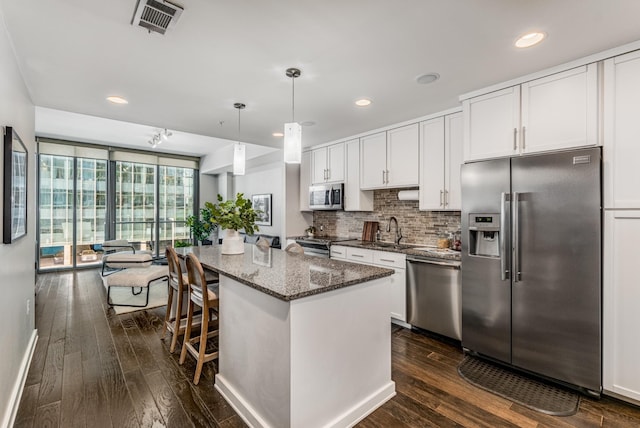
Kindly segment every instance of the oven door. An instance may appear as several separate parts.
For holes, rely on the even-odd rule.
[[[296,242],[303,247],[305,256],[306,255],[326,258],[330,258],[330,251],[327,245],[325,244],[316,243],[302,240],[297,240]]]

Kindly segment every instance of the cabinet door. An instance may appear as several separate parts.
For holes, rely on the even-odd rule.
[[[386,132],[379,133],[360,138],[360,183],[361,189],[373,189],[386,187]]]
[[[302,153],[300,171],[300,196],[299,201],[300,211],[310,211],[309,204],[309,188],[311,181],[311,152],[307,151]]]
[[[445,117],[440,117],[420,123],[420,173],[419,210],[441,210],[445,207],[444,202],[445,154]]]
[[[395,273],[390,277],[391,283],[391,291],[392,295],[391,300],[391,317],[401,321],[406,322],[406,269],[394,269]]]
[[[510,156],[519,153],[520,95],[520,86],[515,86],[463,101],[464,131],[464,161]]]
[[[444,158],[445,176],[445,208],[448,210],[461,210],[461,188],[460,177],[461,165],[463,161],[463,122],[462,113],[445,116],[445,154]]]
[[[419,186],[419,138],[418,133],[419,125],[417,123],[387,131],[387,187],[396,187]]]
[[[327,182],[343,182],[345,179],[345,147],[344,143],[340,143],[327,147],[328,158],[327,165]]]
[[[591,64],[522,84],[522,108],[521,153],[527,153],[592,145],[597,145],[598,93],[597,64]]]
[[[637,366],[640,359],[640,340],[638,340],[638,326],[640,326],[640,313],[637,306],[640,301],[640,288],[638,284],[638,267],[640,263],[640,253],[637,247],[640,236],[640,211],[607,211],[605,215],[604,248],[603,313],[603,384],[605,391],[609,391],[640,402],[640,371]]]
[[[311,151],[312,159],[311,157],[312,169],[312,184],[318,184],[326,182],[327,174],[327,147],[322,147],[322,148]]]
[[[604,184],[605,208],[631,208],[640,209],[640,187],[638,183],[638,159],[640,159],[640,128],[639,124],[640,114],[640,52],[634,52],[605,61],[604,73]]]
[[[346,259],[346,247],[334,245],[333,244],[330,248],[330,258],[333,259]]]
[[[345,143],[345,162],[346,174],[344,186],[344,211],[373,211],[373,191],[364,191],[360,190],[360,143],[358,139],[354,139]]]

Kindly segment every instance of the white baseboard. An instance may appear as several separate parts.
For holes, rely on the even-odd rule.
[[[4,417],[1,426],[4,427],[12,427],[15,422],[16,417],[30,365],[35,349],[38,338],[37,329],[34,329],[31,336],[20,366],[17,379],[12,389],[9,402],[6,408]]]
[[[250,404],[246,402],[228,382],[218,373],[215,377],[215,387],[222,396],[249,427],[253,428],[260,427],[270,427],[257,413]]]
[[[367,397],[359,403],[350,408],[348,411],[339,416],[327,425],[327,427],[352,427],[365,418],[379,407],[396,395],[395,386],[395,382],[391,381]]]
[[[353,427],[386,402],[396,395],[395,386],[395,382],[391,381],[345,412],[326,425],[326,427],[338,428],[345,427]],[[260,427],[265,428],[270,427],[242,397],[218,374],[216,377],[214,386],[223,397],[249,427],[254,428]]]

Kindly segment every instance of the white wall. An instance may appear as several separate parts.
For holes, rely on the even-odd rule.
[[[34,312],[35,277],[35,220],[36,216],[35,203],[35,109],[23,80],[18,69],[4,21],[4,15],[0,8],[0,126],[13,126],[20,136],[28,150],[28,234],[11,245],[0,244],[0,323],[3,327],[0,331],[0,346],[2,353],[0,370],[0,426],[7,426],[13,417],[12,412],[17,409],[17,400],[23,380],[22,376],[26,375],[25,358],[29,356],[35,331]],[[0,162],[0,178],[3,173],[3,167]],[[29,311],[26,310],[29,301]]]
[[[305,230],[313,224],[313,214],[310,212],[300,212],[300,165],[292,164],[286,165],[286,181],[285,185],[286,201],[286,209],[283,214],[286,219],[284,222],[285,226],[284,235],[288,237],[293,236],[301,236],[305,234]]]
[[[285,208],[284,191],[284,164],[281,160],[280,162],[249,169],[248,168],[244,176],[234,176],[235,193],[244,193],[245,198],[250,198],[256,194],[272,194],[272,226],[267,226],[260,225],[258,234],[279,235],[282,241],[284,237],[283,217],[282,213]]]

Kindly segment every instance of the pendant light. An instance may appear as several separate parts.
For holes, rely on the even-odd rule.
[[[285,163],[301,164],[301,159],[302,144],[301,140],[302,136],[300,123],[295,122],[295,79],[301,75],[301,71],[296,68],[290,68],[286,70],[286,76],[292,78],[292,123],[284,123],[284,159]]]
[[[246,149],[245,145],[240,142],[240,132],[241,126],[240,115],[240,111],[246,107],[246,105],[242,103],[235,103],[234,108],[238,109],[238,141],[234,145],[233,168],[233,175],[244,175],[245,173],[246,154],[245,149]]]

